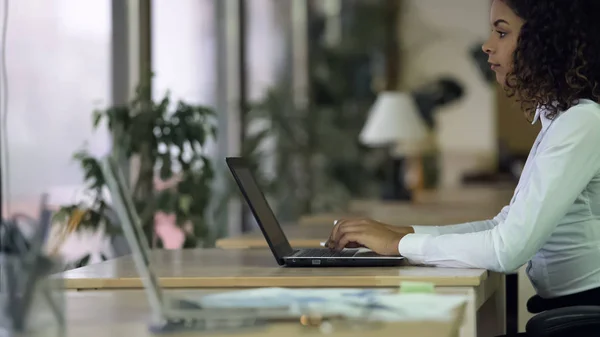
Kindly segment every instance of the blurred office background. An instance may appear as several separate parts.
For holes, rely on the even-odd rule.
[[[536,131],[497,87],[480,47],[489,34],[489,2],[476,0],[125,0],[10,0],[6,50],[8,88],[4,149],[7,160],[3,168],[3,217],[19,215],[26,228],[30,217],[37,218],[40,197],[47,192],[50,207],[62,215],[54,220],[56,249],[72,266],[96,262],[127,253],[127,246],[118,232],[119,225],[109,207],[100,209],[98,199],[110,206],[110,198],[89,187],[95,176],[72,155],[85,148],[87,159],[97,158],[121,146],[104,120],[93,129],[94,110],[123,106],[136,97],[135,88],[142,83],[150,84],[151,94],[141,98],[160,102],[168,91],[172,101],[167,114],[177,112],[177,100],[215,112],[202,126],[215,125],[217,136],[204,135],[201,149],[194,150],[206,158],[202,165],[187,169],[178,162],[178,147],[170,143],[171,160],[163,156],[153,162],[155,175],[150,181],[150,191],[175,190],[155,207],[145,228],[153,245],[170,249],[196,246],[211,247],[218,238],[254,230],[257,226],[245,207],[225,165],[224,157],[243,155],[252,163],[258,179],[281,222],[290,224],[307,215],[328,212],[345,213],[351,200],[374,199],[410,200],[422,190],[458,187],[463,185],[513,185]],[[408,117],[398,128],[421,131],[395,135],[396,128],[379,132],[374,125],[375,137],[387,131],[391,140],[377,141],[365,128],[371,119],[403,106]],[[123,166],[135,182],[142,155],[124,159]],[[205,180],[188,191],[174,180],[190,175]],[[137,202],[149,203],[138,195]]]

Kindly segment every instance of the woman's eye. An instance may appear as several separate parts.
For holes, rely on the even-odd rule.
[[[500,38],[504,38],[506,35],[506,33],[498,31],[496,32],[499,34]]]

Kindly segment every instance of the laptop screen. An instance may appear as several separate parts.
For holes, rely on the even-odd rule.
[[[151,306],[155,319],[164,319],[162,310],[165,303],[163,303],[163,296],[158,279],[153,270],[150,258],[150,248],[145,237],[141,226],[139,217],[135,209],[130,190],[122,172],[114,158],[107,156],[101,162],[101,169],[111,196],[112,205],[119,219],[123,232],[131,250],[136,269],[141,278]]]
[[[248,165],[240,158],[227,158],[227,163],[244,197],[263,233],[268,243],[276,258],[281,262],[281,258],[292,254],[293,250],[265,197],[258,185]]]

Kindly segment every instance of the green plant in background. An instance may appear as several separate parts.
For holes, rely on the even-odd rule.
[[[331,114],[323,113],[316,117],[310,109],[290,111],[284,91],[275,89],[267,93],[263,101],[256,104],[247,112],[247,119],[255,123],[259,121],[263,128],[248,133],[242,147],[242,154],[251,164],[262,189],[275,201],[273,205],[281,221],[291,221],[306,213],[308,208],[314,211],[324,211],[343,208],[349,197],[346,190],[328,176],[320,174],[324,169],[324,164],[329,160],[328,156],[335,151],[336,144],[344,140],[344,133],[331,118]],[[310,127],[317,120],[318,127]],[[335,200],[327,199],[333,195]],[[272,171],[272,176],[267,172]]]
[[[207,213],[214,176],[213,166],[205,151],[205,146],[209,140],[217,138],[216,119],[213,111],[208,108],[183,102],[172,102],[169,93],[156,102],[145,98],[150,97],[148,87],[140,86],[136,91],[134,99],[126,105],[111,107],[105,110],[94,112],[93,123],[95,130],[102,122],[106,122],[109,131],[114,135],[111,154],[122,160],[124,166],[129,167],[132,162],[138,168],[129,175],[133,187],[132,191],[135,206],[140,216],[144,232],[151,246],[162,246],[161,240],[154,235],[154,217],[157,211],[175,215],[178,226],[185,229],[186,236],[184,247],[193,247],[204,243],[209,236],[209,227]],[[110,206],[110,202],[105,199],[103,193],[105,182],[97,159],[85,150],[81,150],[74,155],[74,159],[80,164],[83,171],[87,189],[93,197],[92,203],[64,205],[55,216],[55,222],[64,225],[70,223],[74,216],[78,213],[77,228],[97,229],[102,225],[113,234],[120,227]],[[158,180],[167,187],[159,190],[155,187]]]
[[[340,40],[332,43],[327,41],[326,26],[326,17],[314,14],[312,36],[309,42],[310,56],[311,101],[315,117],[325,112],[340,133],[335,143],[324,141],[322,146],[329,147],[323,173],[342,186],[352,198],[371,197],[379,192],[381,180],[381,164],[385,159],[385,152],[363,146],[358,139],[365,122],[369,111],[383,85],[389,88],[396,87],[399,58],[393,50],[397,47],[398,11],[401,5],[401,0],[350,0],[343,2],[340,14],[341,28]]]
[[[246,113],[247,126],[255,121],[266,121],[270,126],[261,132],[247,135],[243,143],[259,144],[261,139],[271,139],[273,144],[271,151],[256,151],[257,145],[244,147],[242,153],[253,161],[257,173],[268,169],[258,167],[267,157],[273,160],[272,170],[276,179],[261,178],[262,186],[276,203],[278,216],[285,221],[292,221],[305,214],[341,210],[345,210],[350,199],[372,195],[379,186],[377,182],[381,153],[362,146],[358,137],[366,119],[368,111],[376,97],[373,86],[379,71],[386,71],[381,64],[385,57],[386,30],[391,23],[385,20],[387,7],[385,1],[344,0],[341,18],[343,25],[341,39],[333,44],[325,43],[325,18],[311,11],[309,33],[309,60],[310,104],[304,108],[295,107],[290,101],[290,95],[284,84],[287,79],[267,93],[264,98]]]

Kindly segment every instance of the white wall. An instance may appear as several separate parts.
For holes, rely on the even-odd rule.
[[[439,110],[437,117],[437,143],[447,158],[481,157],[488,161],[493,157],[496,151],[495,113],[494,93],[492,88],[484,82],[482,75],[470,58],[469,50],[475,43],[479,44],[486,39],[489,33],[489,1],[475,0],[405,0],[401,15],[400,37],[402,45],[402,63],[401,71],[402,87],[412,89],[431,81],[442,75],[449,75],[459,80],[465,88],[465,96],[457,103]],[[451,177],[445,177],[455,184],[461,172],[456,171]],[[472,169],[477,163],[464,164],[461,171]]]

